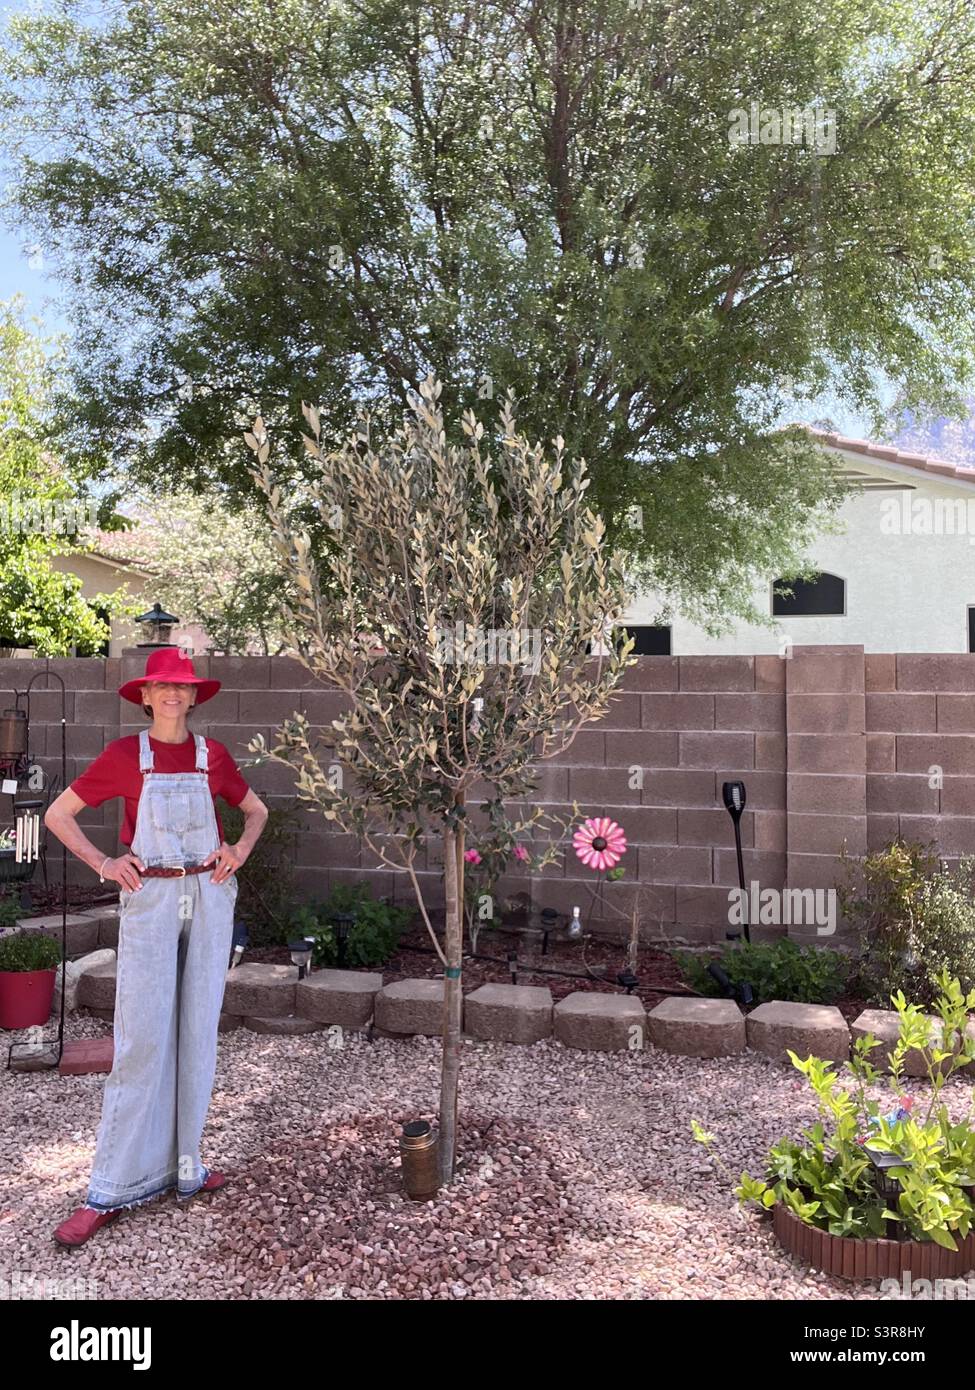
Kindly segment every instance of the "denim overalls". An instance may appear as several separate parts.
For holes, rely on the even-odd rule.
[[[178,1200],[199,1191],[210,1170],[201,1163],[199,1146],[215,1076],[218,1026],[232,942],[237,883],[233,875],[220,885],[212,882],[213,865],[198,875],[144,878],[138,891],[121,890],[114,1034],[114,1065],[104,1085],[103,1109],[85,1206],[98,1210],[136,1206],[175,1186]],[[147,730],[140,732],[140,772],[144,775],[131,850],[145,866],[177,867],[202,862],[220,843],[207,772],[207,740],[195,734],[196,772],[167,774],[153,772],[153,755]]]

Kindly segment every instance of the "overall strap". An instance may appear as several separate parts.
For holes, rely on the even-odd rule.
[[[208,752],[206,740],[204,736],[198,734],[194,735],[196,748],[196,770],[204,773],[208,771]]]
[[[142,729],[139,736],[139,767],[140,773],[145,774],[153,770],[154,757],[149,740],[148,729]]]

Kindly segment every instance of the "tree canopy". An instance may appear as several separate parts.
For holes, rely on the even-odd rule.
[[[15,18],[0,85],[13,212],[72,278],[77,337],[61,418],[71,449],[103,448],[139,478],[159,485],[222,486],[232,500],[254,490],[241,458],[240,431],[260,411],[298,481],[304,466],[296,420],[302,399],[319,405],[327,443],[340,442],[362,402],[394,421],[428,372],[442,380],[447,418],[514,391],[521,427],[535,438],[558,419],[570,453],[588,460],[593,502],[630,558],[631,576],[677,598],[690,617],[755,616],[747,597],[755,571],[783,574],[841,495],[827,462],[806,439],[773,432],[789,402],[826,392],[879,417],[878,380],[894,381],[906,405],[948,406],[972,368],[975,19],[963,0],[823,0],[816,5],[637,0],[232,0],[113,0],[90,22],[74,0],[50,14]]]

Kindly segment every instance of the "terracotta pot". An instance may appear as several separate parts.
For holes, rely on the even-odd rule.
[[[51,1014],[56,976],[56,967],[33,971],[0,971],[0,1028],[11,1030],[46,1024]]]
[[[779,1201],[773,1209],[773,1230],[783,1247],[806,1265],[840,1277],[855,1280],[898,1278],[907,1270],[913,1278],[959,1278],[975,1270],[975,1227],[964,1240],[956,1236],[958,1251],[950,1251],[932,1241],[868,1239],[835,1236],[801,1221],[788,1207]]]

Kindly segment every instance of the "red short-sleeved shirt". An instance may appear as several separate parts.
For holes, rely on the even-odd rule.
[[[70,784],[71,789],[90,807],[97,807],[107,800],[120,796],[124,798],[124,822],[120,832],[120,841],[131,847],[135,829],[137,809],[143,779],[139,767],[139,734],[113,740],[81,775]],[[223,841],[223,832],[215,799],[220,795],[230,806],[237,806],[247,794],[249,788],[227,748],[220,742],[207,738],[209,787],[213,797],[219,835]],[[183,744],[161,742],[150,736],[150,744],[153,754],[153,771],[161,773],[193,772],[196,760],[194,739],[191,733]]]

